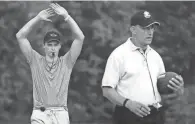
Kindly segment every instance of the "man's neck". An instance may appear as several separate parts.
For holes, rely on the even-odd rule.
[[[145,52],[147,48],[147,45],[143,45],[139,44],[140,43],[136,40],[137,39],[132,37],[131,40],[132,42],[135,46],[140,48]]]
[[[54,57],[46,56],[45,57],[45,58],[48,64],[55,63],[56,63],[56,62],[58,58],[58,56],[52,56]]]

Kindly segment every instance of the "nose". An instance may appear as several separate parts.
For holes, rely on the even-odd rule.
[[[53,46],[50,48],[53,50],[55,50],[55,47]]]
[[[151,27],[148,31],[149,36],[150,35],[153,35],[154,29],[152,28]]]

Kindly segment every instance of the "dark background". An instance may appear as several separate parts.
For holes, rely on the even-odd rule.
[[[100,86],[106,62],[109,55],[117,46],[126,41],[129,36],[128,30],[130,17],[138,10],[143,9],[150,11],[161,24],[161,25],[154,35],[152,46],[162,57],[165,63],[166,71],[174,71],[183,76],[185,83],[185,95],[178,101],[166,112],[166,124],[195,124],[195,101],[194,97],[195,93],[194,89],[195,73],[195,2],[155,2],[139,1],[135,2],[131,1],[125,1],[121,2],[117,1],[84,1],[82,2],[68,1],[66,2],[57,2],[62,6],[66,8],[70,14],[76,21],[84,33],[85,37],[84,45],[80,56],[77,61],[72,73],[69,88],[68,104],[70,117],[72,124],[111,124],[111,117],[113,106],[107,99],[103,98]],[[1,1],[0,4],[0,124],[25,124],[29,123],[30,117],[32,110],[32,81],[30,69],[24,57],[19,48],[15,35],[19,29],[42,10],[48,7],[50,1],[40,2],[24,2],[20,1],[16,2],[12,1],[6,2]],[[63,46],[60,55],[63,55],[69,48],[71,44],[71,34],[66,23],[60,17],[52,17],[53,23],[45,22],[40,22],[29,35],[29,39],[34,49],[43,55],[42,43],[44,34],[47,30],[54,29],[60,31],[63,36]]]

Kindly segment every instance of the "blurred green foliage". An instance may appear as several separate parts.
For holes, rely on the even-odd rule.
[[[172,107],[167,112],[166,124],[194,124],[195,121],[194,116],[195,101],[192,99],[195,94],[194,89],[195,73],[195,69],[194,65],[195,61],[194,37],[195,29],[195,2],[171,2],[161,1],[157,2],[137,1],[85,1],[79,2],[73,1],[59,2],[59,4],[67,9],[70,14],[76,21],[84,33],[85,37],[84,45],[81,54],[78,59],[73,70],[70,81],[68,103],[70,118],[72,123],[109,124],[111,121],[113,106],[107,99],[103,98],[100,86],[107,59],[110,54],[117,46],[126,41],[129,36],[129,24],[132,14],[141,9],[149,10],[161,24],[160,28],[156,31],[152,45],[153,48],[158,51],[163,58],[165,65],[167,71],[174,71],[182,75],[184,78],[186,86],[184,96]],[[29,122],[32,106],[32,81],[30,69],[21,52],[15,37],[16,32],[26,23],[35,16],[39,11],[48,7],[49,1],[42,2],[38,1],[35,2],[31,1],[26,2],[22,1],[1,1],[0,4],[0,107],[0,123],[4,124],[17,122],[12,118],[15,118],[20,124]],[[72,42],[70,30],[65,22],[60,18],[56,16],[52,18],[53,23],[45,22],[40,22],[31,33],[29,37],[32,47],[40,53],[43,54],[42,43],[43,37],[47,30],[55,29],[61,32],[64,40],[60,55],[63,55],[69,48]]]

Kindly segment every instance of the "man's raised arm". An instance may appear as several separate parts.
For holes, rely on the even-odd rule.
[[[32,29],[40,20],[50,21],[52,20],[47,19],[50,17],[54,15],[53,10],[51,9],[45,9],[47,10],[42,10],[37,16],[32,19],[26,24],[22,27],[16,35],[17,40],[19,44],[20,48],[22,51],[22,53],[26,56],[24,57],[28,57],[29,53],[31,49],[31,47],[30,43],[27,38],[28,34],[30,33]]]
[[[51,5],[50,3],[50,7],[59,15],[63,16],[65,21],[69,24],[71,30],[74,35],[74,40],[71,46],[70,50],[71,62],[74,63],[75,63],[75,62],[80,54],[83,44],[84,39],[84,35],[83,33],[77,24],[74,20],[68,13],[66,10],[67,9],[65,9],[58,4],[56,3],[57,4],[52,3]]]

